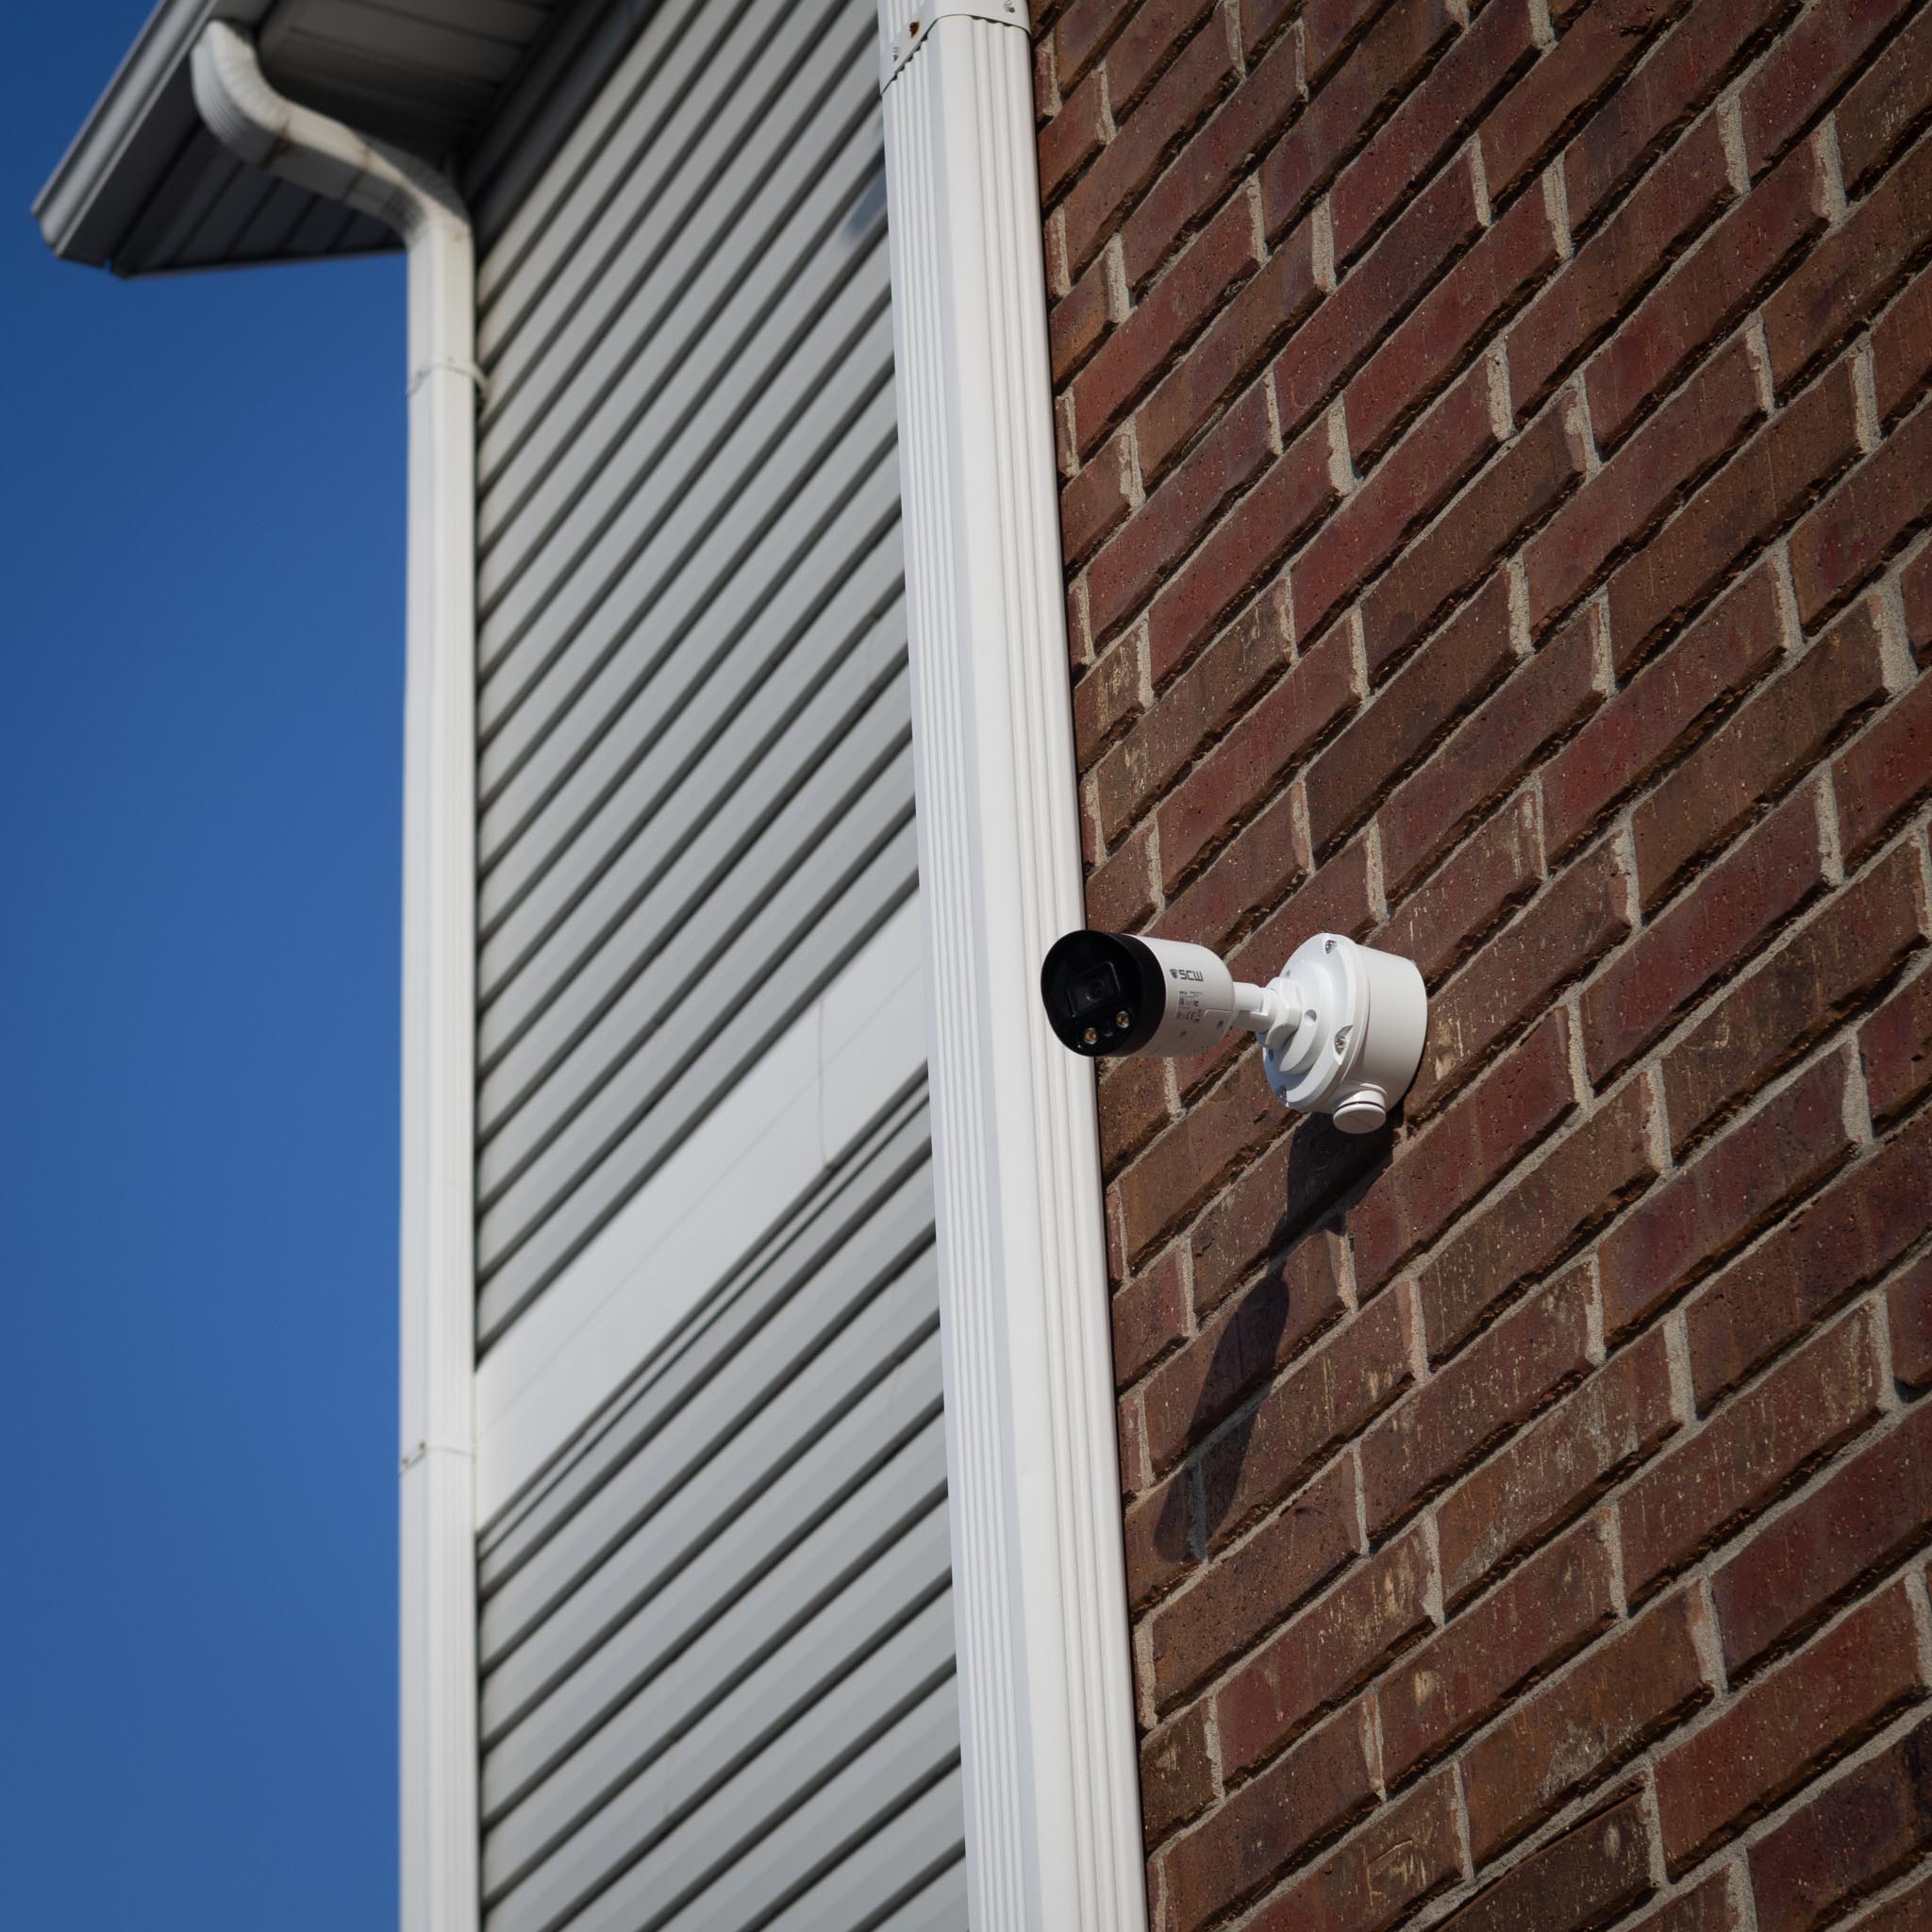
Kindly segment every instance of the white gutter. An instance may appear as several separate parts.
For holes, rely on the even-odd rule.
[[[475,416],[475,410],[474,244],[466,211],[451,185],[421,159],[364,140],[343,125],[284,99],[264,80],[252,42],[230,25],[205,25],[192,56],[194,99],[207,126],[239,158],[385,221],[406,242],[408,283],[408,510],[405,763],[401,1240],[401,1925],[404,1932],[475,1932],[478,1919],[474,1398]]]
[[[975,1932],[1124,1932],[1146,1923],[1098,1149],[1091,1066],[1052,1040],[1038,993],[1040,965],[1052,940],[1085,924],[1047,354],[1047,327],[1027,8],[1017,0],[879,0],[922,892],[929,967],[928,1032],[971,1921]]]

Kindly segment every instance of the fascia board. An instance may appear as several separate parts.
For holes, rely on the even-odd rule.
[[[205,23],[217,17],[253,27],[269,12],[274,0],[161,0],[33,205],[33,212],[48,243],[60,258],[96,266],[107,264],[176,153],[199,125],[187,68],[192,49]]]

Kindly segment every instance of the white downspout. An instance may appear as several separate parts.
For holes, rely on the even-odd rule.
[[[195,102],[209,130],[238,158],[385,221],[407,244],[409,369],[402,1039],[400,1651],[401,1932],[473,1932],[479,1924],[474,1442],[475,421],[475,251],[467,212],[448,181],[418,158],[369,142],[336,121],[286,100],[267,83],[248,36],[221,21],[205,27],[192,57]]]
[[[1039,999],[1041,963],[1053,941],[1084,922],[1027,7],[1018,0],[878,0],[921,877],[928,970],[928,1038],[971,1926],[977,1932],[1136,1932],[1147,1924],[1099,1159],[1091,1064],[1058,1047]]]

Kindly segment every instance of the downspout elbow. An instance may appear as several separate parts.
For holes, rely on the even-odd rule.
[[[458,230],[467,242],[471,225],[462,200],[447,178],[419,157],[364,137],[332,118],[287,99],[265,78],[253,39],[228,22],[215,20],[205,25],[192,52],[192,86],[199,113],[211,133],[239,158],[294,182],[329,200],[352,207],[386,224],[410,247],[433,225]]]

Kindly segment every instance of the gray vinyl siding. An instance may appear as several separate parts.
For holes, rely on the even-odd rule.
[[[726,0],[664,0],[625,36],[565,20],[576,65],[546,72],[487,160],[492,211],[479,274],[479,353],[488,380],[479,435],[478,1348],[488,1355],[781,1035],[917,890],[888,265],[872,0],[774,10],[754,31]],[[491,1930],[963,1927],[965,1897],[931,1187],[923,1082],[900,1096],[484,1531],[479,1551],[484,1895]]]
[[[771,34],[719,59],[717,0],[668,0],[610,81],[622,114],[591,112],[484,262],[479,339],[490,384],[479,445],[480,863],[479,1323],[484,1345],[566,1265],[780,1028],[911,892],[915,883],[886,237],[871,14],[854,2],[776,14]],[[755,1010],[732,1007],[754,985],[767,990]],[[679,1004],[667,989],[703,986],[703,998]]]
[[[962,1844],[927,1122],[922,1088],[902,1101],[697,1315],[484,1539],[480,1560],[485,1894],[492,1932],[552,1927],[677,1927],[964,1925],[957,1890]]]

